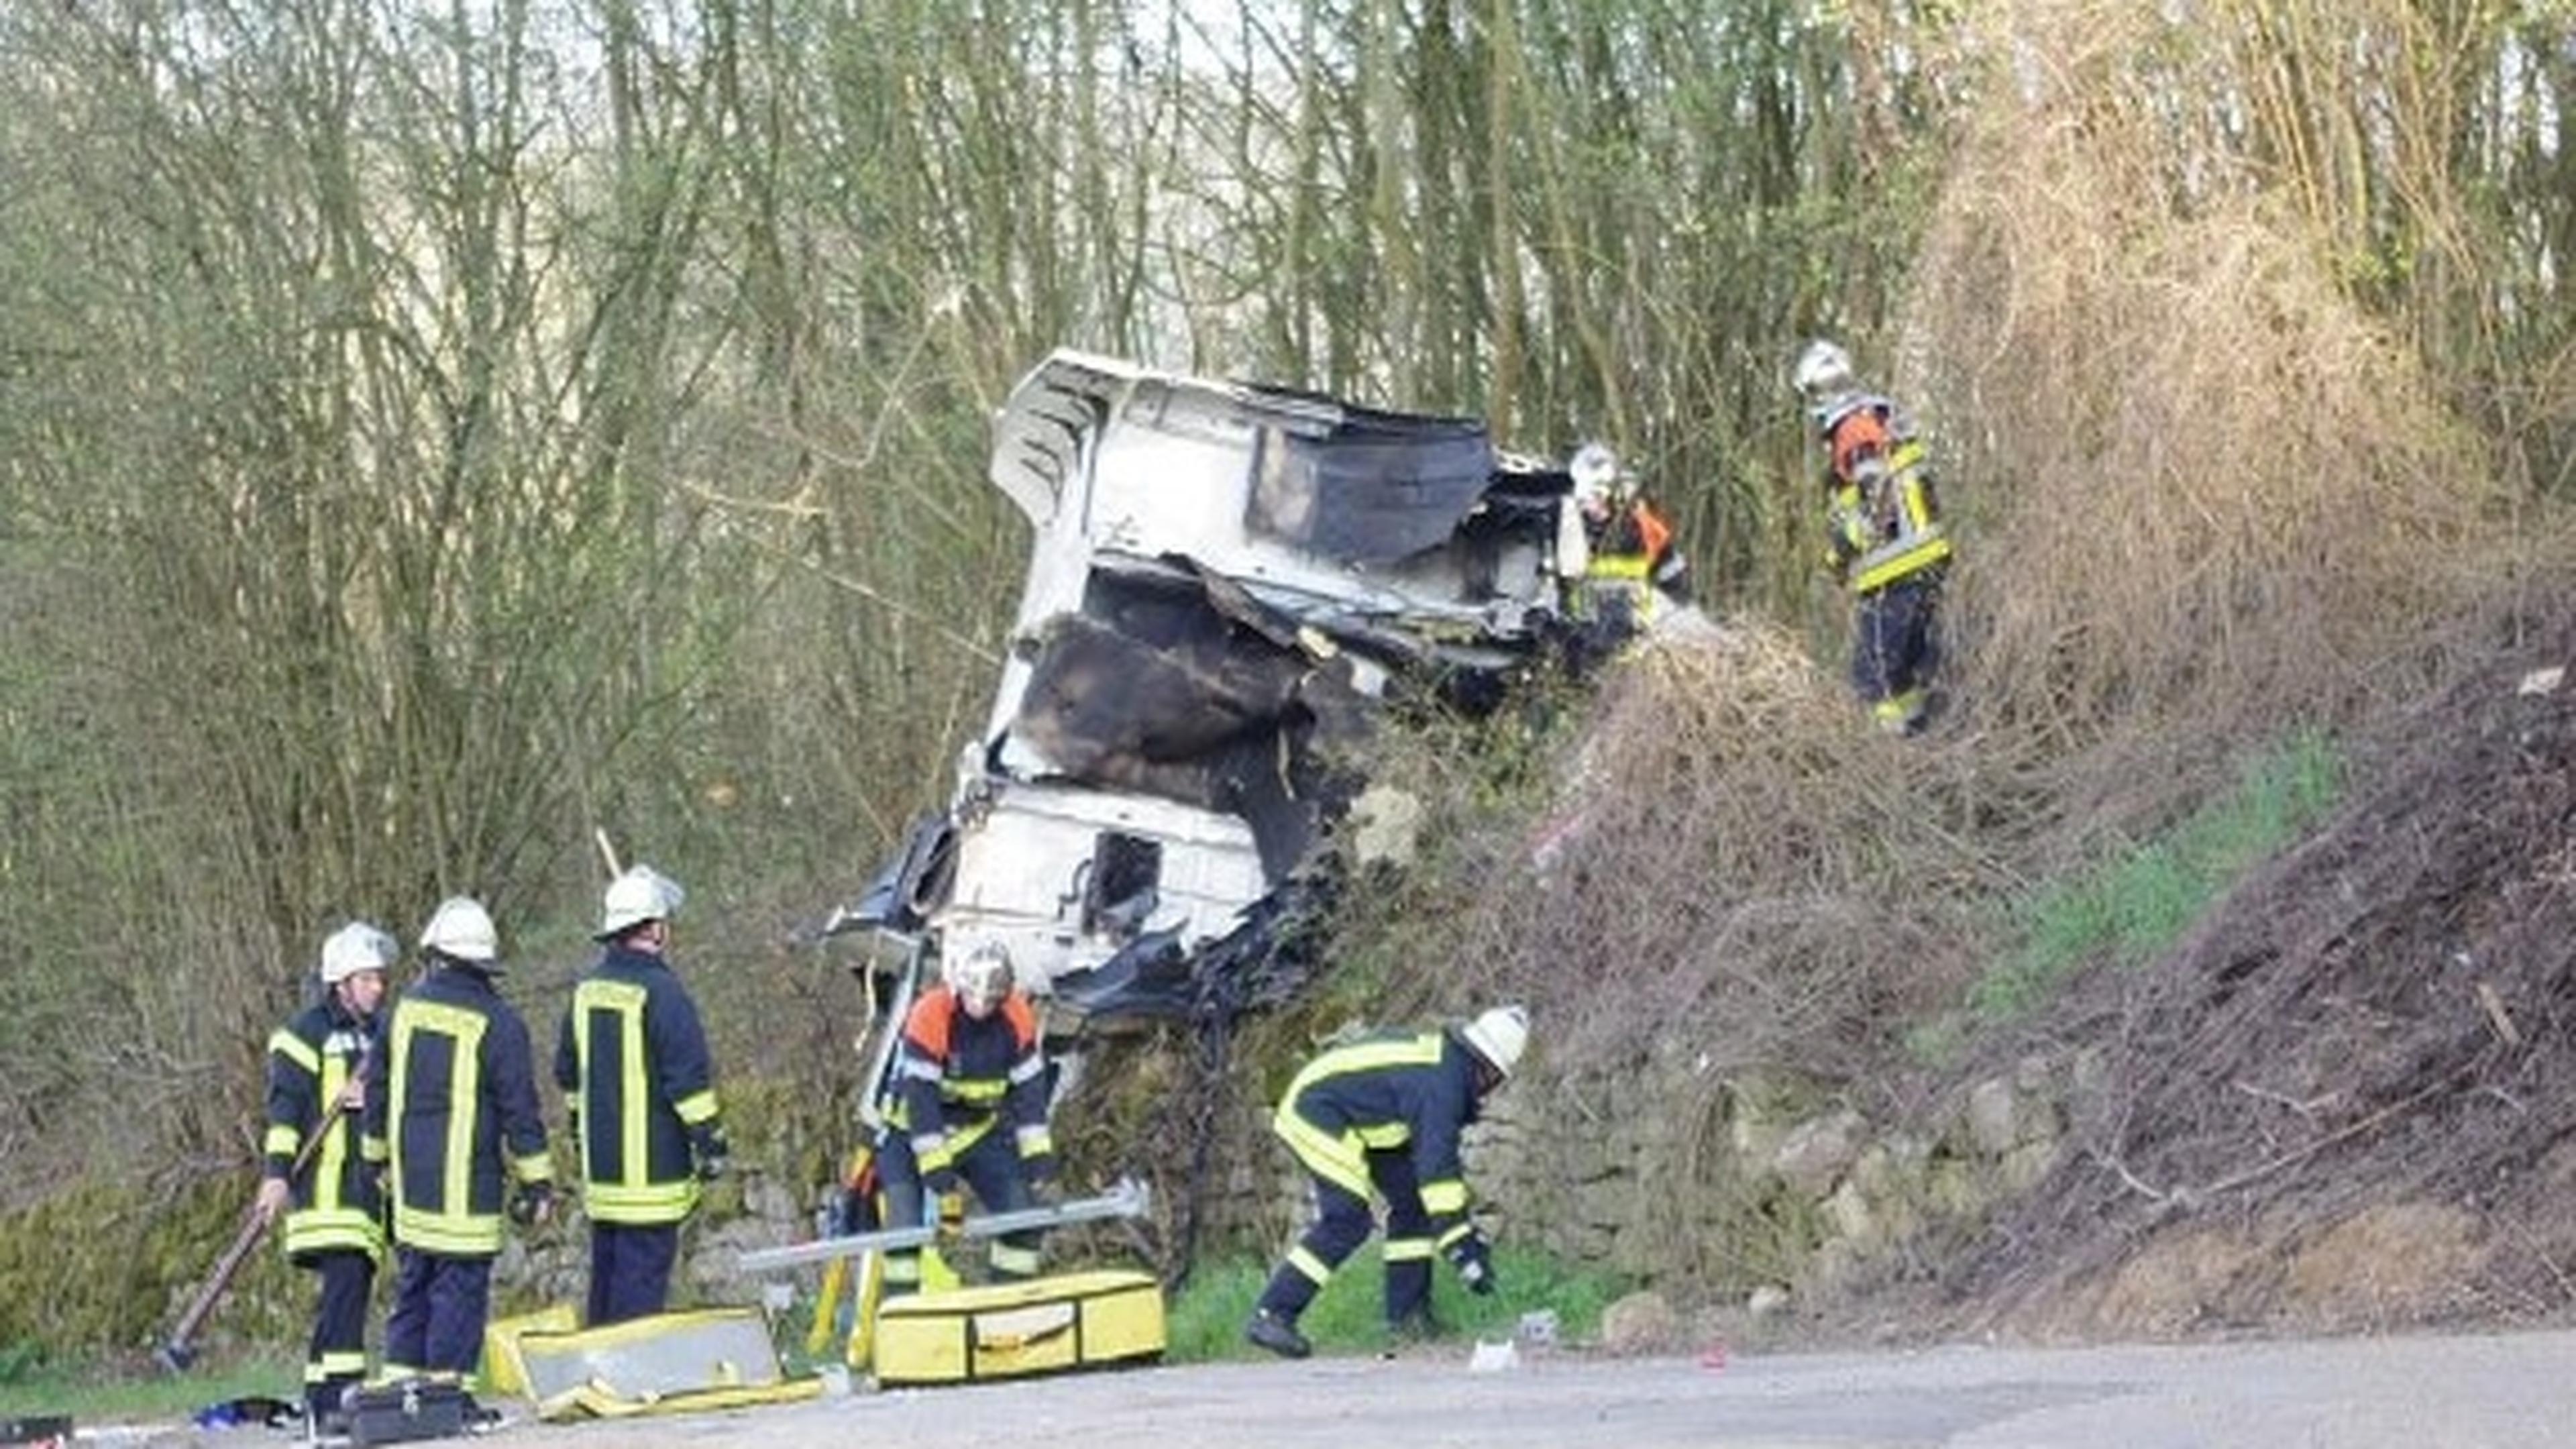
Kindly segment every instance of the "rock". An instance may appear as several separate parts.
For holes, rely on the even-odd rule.
[[[1680,1322],[1670,1302],[1657,1292],[1646,1290],[1630,1294],[1611,1303],[1603,1312],[1600,1331],[1602,1348],[1614,1354],[1643,1354],[1668,1348],[1673,1343]]]
[[[1832,1115],[1803,1122],[1790,1130],[1773,1156],[1771,1169],[1799,1193],[1812,1200],[1824,1197],[1857,1158],[1865,1124],[1859,1113],[1846,1109]]]
[[[2054,1165],[2057,1157],[2056,1144],[2051,1140],[2041,1140],[2028,1143],[2012,1150],[2001,1163],[2001,1182],[2007,1192],[2016,1194],[2027,1191],[2038,1183]]]
[[[2020,1142],[2019,1095],[2011,1081],[1998,1077],[1979,1082],[1971,1091],[1967,1106],[1965,1123],[1971,1147],[1981,1156],[2000,1160]]]
[[[1859,1251],[1865,1252],[1881,1246],[1882,1230],[1878,1220],[1855,1182],[1846,1179],[1832,1193],[1825,1203],[1825,1216],[1835,1235]]]
[[[1765,1284],[1754,1289],[1747,1299],[1745,1307],[1747,1314],[1756,1322],[1766,1321],[1787,1311],[1793,1300],[1792,1291],[1784,1285]]]
[[[1406,791],[1375,783],[1360,794],[1350,807],[1349,817],[1356,827],[1351,836],[1351,848],[1356,864],[1384,861],[1398,865],[1409,864],[1415,854],[1422,813],[1421,801]]]

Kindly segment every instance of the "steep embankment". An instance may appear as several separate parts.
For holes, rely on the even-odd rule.
[[[1982,1248],[1958,1266],[1953,1283],[1980,1319],[2035,1331],[2133,1334],[2258,1325],[2341,1328],[2525,1319],[2562,1312],[2572,1302],[2566,1266],[2576,1254],[2576,1042],[2576,674],[2576,609],[2563,594],[2504,626],[2489,664],[2378,725],[2345,803],[2316,834],[2247,878],[2173,953],[2136,971],[2100,973],[2034,1025],[2033,1034],[2097,1044],[2103,1067],[2057,1168],[1998,1217]]]

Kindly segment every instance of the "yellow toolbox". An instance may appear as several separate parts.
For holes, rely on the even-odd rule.
[[[919,1385],[984,1381],[1157,1360],[1166,1348],[1164,1306],[1159,1284],[1151,1274],[1130,1270],[1099,1270],[915,1295],[887,1301],[877,1315],[873,1370],[880,1385]]]

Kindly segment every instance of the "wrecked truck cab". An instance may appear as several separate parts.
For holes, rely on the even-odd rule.
[[[1164,373],[1067,350],[1046,358],[1015,387],[997,418],[990,478],[1032,522],[1029,566],[990,718],[963,756],[949,811],[922,822],[847,920],[960,954],[990,941],[1007,947],[1025,985],[1086,1022],[1163,1018],[1262,1004],[1292,991],[1305,966],[1283,948],[1319,890],[1316,847],[1365,781],[1361,751],[1383,702],[1398,687],[1472,694],[1538,657],[1556,628],[1568,481],[1561,470],[1499,454],[1478,421],[1372,410],[1309,393]]]

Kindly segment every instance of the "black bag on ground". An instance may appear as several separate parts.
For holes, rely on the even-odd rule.
[[[479,1409],[470,1395],[459,1384],[434,1381],[408,1381],[353,1390],[345,1401],[350,1443],[359,1446],[390,1444],[457,1436],[478,1427]]]

